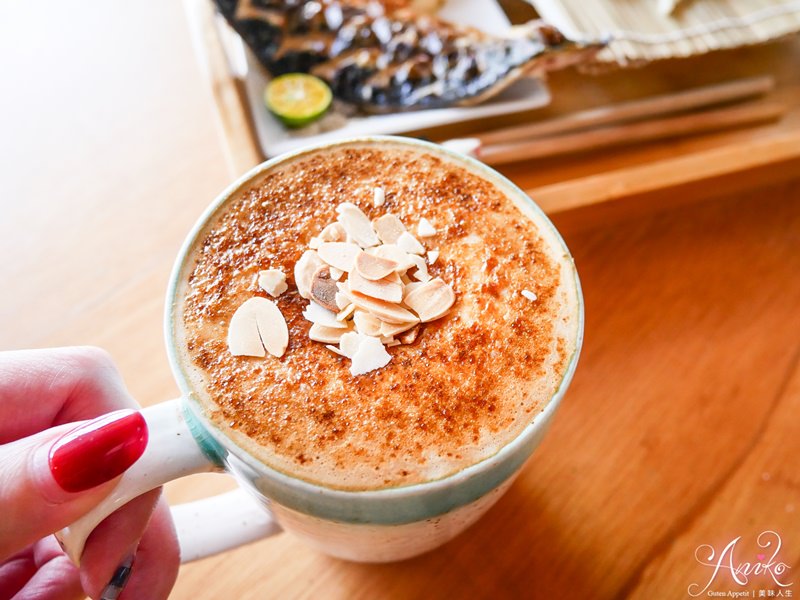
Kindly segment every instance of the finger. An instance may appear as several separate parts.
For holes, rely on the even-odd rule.
[[[14,600],[74,600],[84,597],[77,568],[72,564],[63,552],[54,538],[49,536],[36,544],[31,552],[34,571],[21,589],[14,595]]]
[[[119,600],[135,600],[141,598],[156,600],[167,599],[175,583],[180,565],[180,555],[177,538],[167,501],[162,497],[140,542],[136,555],[131,576]]]
[[[134,463],[143,453],[147,443],[147,427],[142,414],[125,409],[82,424],[58,427],[0,447],[0,479],[4,484],[0,489],[0,504],[3,508],[3,518],[0,522],[0,560],[39,539],[70,524],[85,514],[109,493],[115,484],[117,477]]]
[[[32,578],[35,573],[37,568],[34,561],[33,552],[33,548],[29,547],[13,556],[9,558],[4,562],[0,564],[0,599],[4,600],[13,598],[18,591]]]
[[[0,444],[21,438],[54,425],[91,418],[121,408],[137,408],[136,404],[125,388],[121,378],[109,355],[103,350],[91,347],[49,349],[0,352]]]
[[[175,582],[180,562],[179,548],[169,509],[165,499],[161,497],[158,501],[148,524],[142,535],[135,552],[130,576],[119,600],[145,598],[155,600],[166,599]],[[83,556],[81,575],[84,588],[92,598],[98,598],[108,584],[116,569],[127,556],[122,556],[113,562],[102,557],[103,544],[98,540],[94,540],[94,547],[88,548]],[[121,519],[113,525],[114,529],[125,527],[124,519]],[[99,533],[108,534],[112,531],[106,530]],[[118,549],[113,555],[119,556]]]
[[[131,554],[135,552],[149,522],[161,493],[161,487],[131,500],[124,507],[112,514],[96,527],[88,539],[81,560],[81,578],[85,588],[91,594],[97,596],[96,592],[101,591],[111,579],[119,565]]]

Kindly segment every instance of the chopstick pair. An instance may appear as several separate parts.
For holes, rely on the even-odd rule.
[[[775,103],[746,103],[692,112],[686,112],[763,95],[773,89],[775,83],[770,76],[745,79],[632,101],[576,113],[546,121],[502,129],[468,138],[448,140],[443,145],[473,155],[486,163],[495,165],[641,142],[657,140],[754,124],[778,119],[785,113],[786,107]]]

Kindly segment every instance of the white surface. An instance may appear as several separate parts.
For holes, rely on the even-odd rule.
[[[535,109],[549,104],[550,96],[546,85],[539,79],[522,79],[491,100],[478,106],[434,109],[386,115],[357,116],[348,118],[344,127],[317,135],[299,135],[286,129],[268,112],[263,103],[262,94],[268,80],[268,76],[253,55],[244,49],[243,41],[226,27],[223,31],[223,44],[227,49],[231,66],[235,72],[244,79],[245,88],[260,146],[266,156],[270,157],[308,145],[349,137],[379,134],[393,134],[419,130],[442,125]],[[448,0],[439,14],[450,21],[477,27],[488,33],[501,34],[510,27],[509,21],[496,2],[484,0]]]
[[[263,506],[242,489],[237,489],[231,492],[172,507],[172,512],[181,553],[181,562],[185,563],[204,558],[253,542],[280,532],[281,528]]]

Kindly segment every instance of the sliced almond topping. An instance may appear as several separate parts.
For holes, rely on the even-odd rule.
[[[374,337],[380,337],[381,333],[381,322],[378,318],[367,312],[359,309],[354,312],[353,319],[356,330],[362,334]]]
[[[335,302],[335,297],[338,292],[336,281],[331,278],[330,270],[328,266],[324,266],[317,269],[312,278],[310,294],[313,300],[323,307],[333,312],[335,312],[339,310]]]
[[[319,247],[323,242],[319,237],[313,237],[309,240],[309,244],[308,244],[311,249],[318,249]]]
[[[326,344],[326,348],[335,353],[341,356],[346,356],[337,346]]]
[[[411,276],[418,281],[423,282],[430,281],[431,278],[428,272],[427,265],[422,257],[415,255],[409,255],[416,268],[413,272],[410,272]]]
[[[356,243],[363,248],[374,246],[379,244],[379,240],[368,218],[358,207],[351,203],[342,203],[336,209],[339,214],[337,219]]]
[[[416,341],[421,333],[423,328],[422,324],[418,324],[399,336],[400,343],[407,345],[412,344]]]
[[[436,278],[418,287],[408,294],[403,302],[418,314],[421,322],[428,322],[439,318],[445,314],[451,307],[455,300],[455,295],[451,287],[439,278]]]
[[[319,267],[324,266],[324,262],[320,258],[316,251],[312,250],[306,250],[294,266],[294,277],[296,286],[301,297],[308,299],[310,298],[310,291],[312,279],[314,274]]]
[[[395,270],[398,272],[403,272],[414,265],[409,254],[394,244],[385,244],[370,250],[370,254],[399,263]]]
[[[397,341],[395,339],[393,336],[380,336],[379,338],[382,344],[386,346],[390,346]]]
[[[339,281],[344,273],[345,272],[341,270],[334,267],[330,267],[330,270],[331,278],[335,280],[335,281]]]
[[[258,272],[258,285],[271,296],[276,297],[280,295],[288,289],[288,287],[285,274],[279,269],[266,269]]]
[[[398,303],[402,301],[402,285],[385,279],[375,281],[371,281],[362,277],[358,271],[354,270],[348,279],[349,289],[377,299]]]
[[[344,242],[346,239],[346,232],[341,223],[336,222],[327,225],[317,237],[322,242]]]
[[[383,367],[390,362],[391,357],[386,350],[380,340],[374,337],[364,336],[355,353],[352,357],[352,362],[350,367],[350,371],[353,376],[364,374]]]
[[[422,245],[413,235],[406,231],[399,236],[396,241],[397,246],[404,251],[410,254],[421,255],[425,253],[425,249]]]
[[[336,344],[339,343],[340,339],[348,330],[339,328],[333,328],[313,323],[309,331],[309,338],[312,340],[324,343]]]
[[[356,309],[356,305],[349,303],[346,307],[339,311],[336,316],[337,321],[343,322],[347,320],[353,313]]]
[[[536,301],[537,299],[537,295],[533,292],[529,290],[526,289],[521,291],[521,295],[527,299],[531,301]]]
[[[417,322],[418,318],[411,312],[403,308],[396,304],[372,298],[348,289],[345,293],[348,297],[357,307],[371,313],[383,321],[391,323],[396,323]]]
[[[384,205],[385,201],[385,193],[382,187],[375,187],[373,190],[373,205],[376,207],[380,207]]]
[[[409,293],[415,289],[423,285],[423,282],[418,281],[414,281],[405,285],[403,289],[403,299],[405,300]]]
[[[394,336],[408,330],[418,324],[416,322],[400,323],[401,324],[388,323],[381,321],[380,324],[380,335],[385,337]]]
[[[438,250],[430,250],[427,254],[428,264],[432,265],[438,260],[440,253]]]
[[[337,291],[335,298],[335,302],[338,310],[342,310],[352,303],[351,302],[348,297],[344,295],[341,291]],[[337,284],[337,290],[341,290],[341,284]]]
[[[252,356],[261,357],[265,356],[265,350],[274,356],[281,357],[284,353],[288,345],[288,328],[285,320],[280,310],[274,302],[262,297],[255,297],[247,300],[239,307],[232,317],[229,325],[227,343],[232,354],[236,356]]]
[[[424,238],[429,237],[436,235],[437,231],[431,223],[426,218],[421,218],[418,225],[417,232],[419,236]]]
[[[373,220],[372,224],[380,240],[385,244],[395,244],[400,236],[407,231],[401,220],[396,216],[389,213]]]
[[[346,242],[327,242],[322,244],[318,250],[319,256],[325,263],[342,271],[349,272],[353,269],[354,262],[357,255],[361,250],[358,245]]]
[[[366,279],[372,281],[378,280],[393,274],[398,265],[396,261],[369,254],[365,252],[360,252],[355,259],[355,268],[358,273]]]
[[[340,328],[345,329],[349,326],[336,320],[336,313],[333,312],[323,307],[312,300],[307,308],[302,314],[307,320],[320,325],[333,328]]]
[[[340,352],[345,356],[351,359],[366,336],[363,335],[356,332],[351,331],[342,335],[339,344]]]

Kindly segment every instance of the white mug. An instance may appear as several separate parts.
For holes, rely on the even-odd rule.
[[[510,485],[545,434],[575,371],[583,335],[583,302],[578,277],[564,241],[544,214],[521,189],[484,164],[434,144],[408,138],[373,136],[315,146],[269,160],[251,170],[226,189],[205,212],[186,239],[170,278],[166,306],[165,333],[171,367],[181,389],[182,398],[142,409],[151,436],[144,454],[123,476],[113,492],[89,514],[57,534],[71,559],[77,563],[88,535],[106,516],[133,498],[171,480],[198,472],[225,471],[236,477],[241,490],[173,508],[184,563],[286,530],[320,551],[345,559],[367,562],[381,562],[405,559],[435,548],[453,538],[484,514]],[[402,144],[452,160],[497,186],[538,226],[540,235],[554,250],[554,255],[563,255],[571,267],[567,287],[577,307],[574,350],[556,393],[520,434],[493,456],[442,479],[407,486],[365,491],[346,491],[328,488],[283,474],[258,461],[221,431],[204,414],[180,362],[174,340],[176,294],[203,228],[237,191],[270,170],[295,157],[324,148],[364,142]]]

